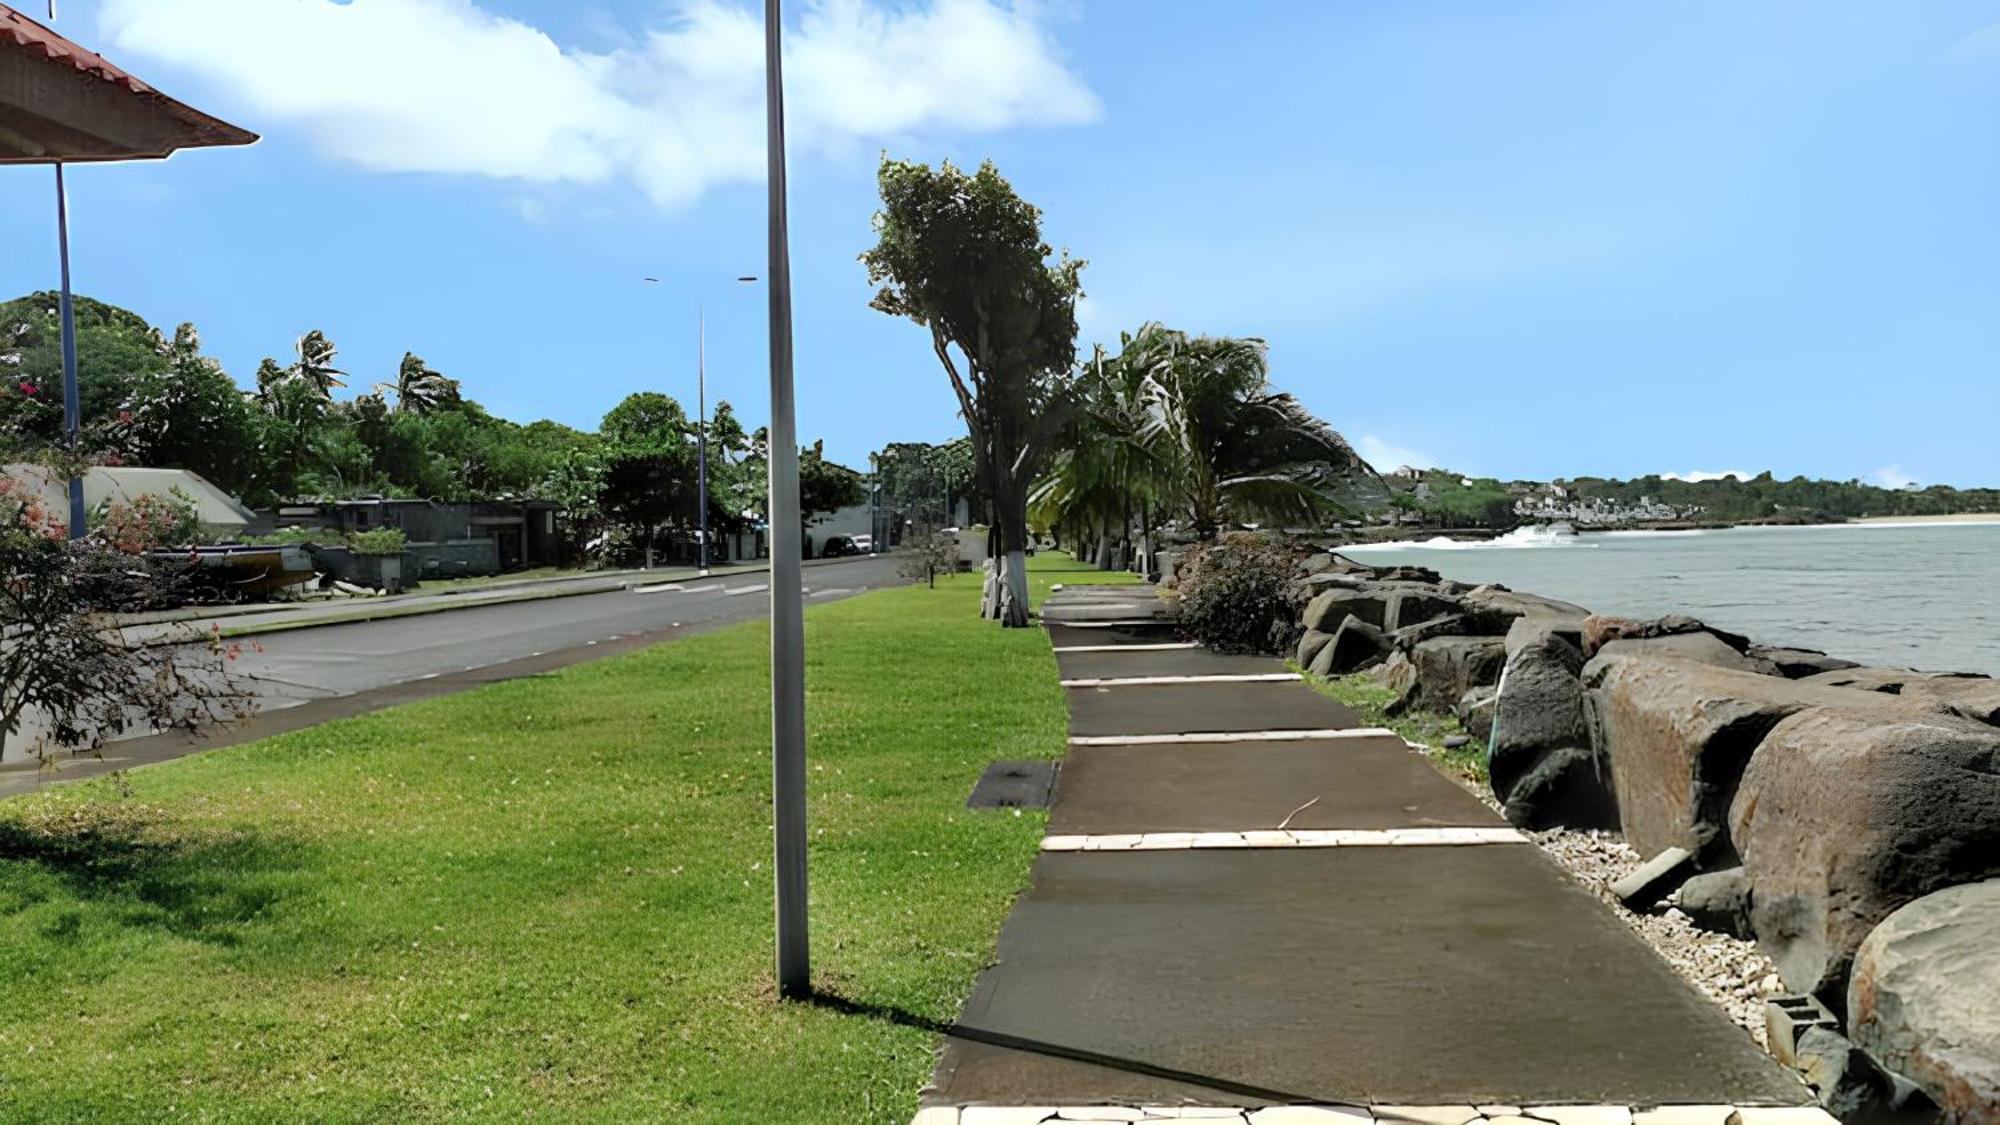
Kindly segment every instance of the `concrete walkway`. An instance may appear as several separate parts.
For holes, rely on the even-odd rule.
[[[1200,677],[1284,672],[1282,664],[1180,648],[1129,589],[1062,591],[1046,609],[1063,679],[1093,683],[1068,689],[1074,735],[1031,886],[1001,932],[996,963],[980,976],[922,1098],[921,1125],[1203,1117],[1265,1125],[1393,1120],[1454,1124],[1528,1116],[1548,1122],[1764,1124],[1826,1122],[1807,1091],[1531,843],[1389,733],[1359,730],[1354,715],[1301,682],[1213,682]],[[1119,684],[1159,676],[1189,677],[1176,684]]]

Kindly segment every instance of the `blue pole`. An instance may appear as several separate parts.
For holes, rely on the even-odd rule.
[[[75,322],[71,283],[67,204],[63,164],[55,164],[61,283],[60,302],[66,447],[72,460],[77,456],[80,440],[80,396],[78,380]],[[68,483],[69,512],[68,533],[71,539],[81,539],[86,532],[86,516],[82,481],[73,468]]]

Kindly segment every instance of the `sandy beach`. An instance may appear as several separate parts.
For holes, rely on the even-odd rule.
[[[1956,523],[2000,523],[2000,513],[1957,513],[1940,515],[1914,515],[1866,517],[1851,521],[1860,524],[1902,524],[1906,525]]]

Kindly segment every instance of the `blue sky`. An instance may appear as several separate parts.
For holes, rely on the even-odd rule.
[[[1742,470],[1900,481],[2000,484],[2000,0],[1909,3],[1478,3],[830,0],[792,6],[793,250],[801,434],[855,465],[886,441],[954,436],[954,404],[921,330],[869,310],[864,270],[876,154],[997,164],[1045,214],[1050,239],[1087,258],[1086,341],[1144,322],[1268,339],[1276,378],[1381,462],[1424,461],[1500,477]],[[362,386],[414,349],[498,413],[590,426],[626,392],[654,388],[692,399],[696,301],[708,302],[711,390],[758,423],[764,416],[763,293],[731,279],[764,271],[755,18],[740,2],[490,0],[66,0],[58,26],[168,91],[264,134],[259,146],[72,172],[77,286],[168,325],[190,319],[239,381],[309,327],[327,330]],[[0,168],[0,292],[53,286],[56,274],[48,171]]]

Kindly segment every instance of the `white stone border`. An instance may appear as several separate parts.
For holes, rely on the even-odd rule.
[[[1738,1107],[1722,1104],[1639,1107],[1620,1105],[1513,1106],[1509,1105],[1358,1106],[1326,1104],[1255,1107],[1112,1105],[1084,1106],[932,1106],[919,1109],[911,1125],[1121,1125],[1134,1122],[1197,1120],[1244,1125],[1484,1125],[1840,1125],[1836,1118],[1816,1106],[1782,1107]]]
[[[1101,688],[1219,683],[1266,683],[1297,682],[1303,679],[1302,674],[1290,672],[1270,673],[1198,674],[1079,678],[1061,680],[1060,685],[1066,688]]]
[[[1042,619],[1044,625],[1089,629],[1103,628],[1108,629],[1117,628],[1156,627],[1171,624],[1171,619],[1154,617],[1107,620],[1063,620],[1059,618],[1050,618],[1044,615]]]
[[[1076,653],[1149,652],[1175,650],[1190,650],[1202,647],[1198,642],[1163,642],[1157,643],[1052,646],[1056,654]]]
[[[1404,828],[1377,830],[1338,829],[1330,830],[1281,829],[1222,832],[1166,832],[1046,836],[1041,843],[1042,852],[1083,852],[1411,846],[1452,846],[1529,843],[1529,838],[1511,827],[1483,826]]]
[[[1382,737],[1401,738],[1387,728],[1363,727],[1362,728],[1279,730],[1138,735],[1073,736],[1068,740],[1071,746],[1163,745],[1283,741],[1339,741]]]

